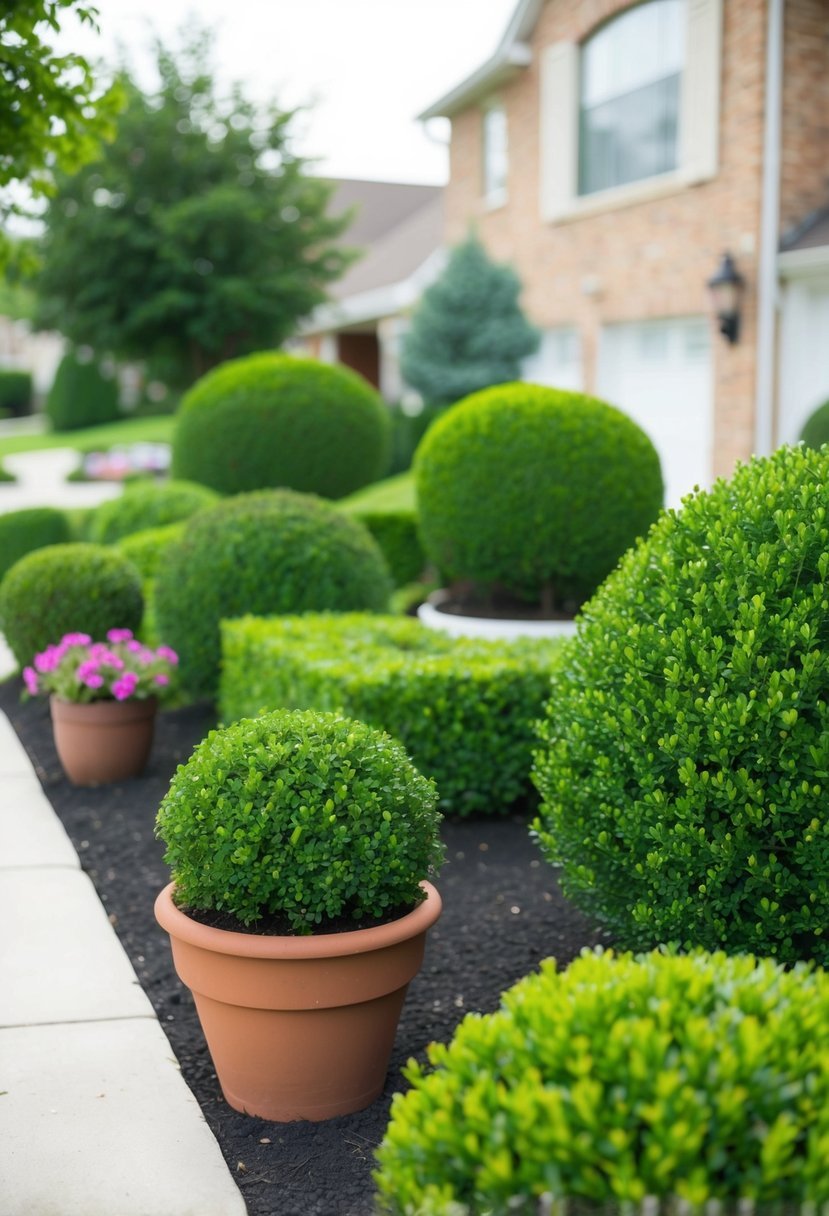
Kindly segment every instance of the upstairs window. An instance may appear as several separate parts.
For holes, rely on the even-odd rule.
[[[579,82],[578,192],[582,196],[667,173],[677,168],[680,160],[679,138],[682,76],[685,63],[685,36],[687,21],[685,0],[647,0],[603,25],[581,48]]]
[[[499,205],[505,201],[507,192],[508,147],[507,117],[504,107],[497,103],[492,103],[485,108],[482,119],[483,177],[482,183],[484,199],[491,205]]]

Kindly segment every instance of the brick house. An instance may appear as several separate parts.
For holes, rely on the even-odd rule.
[[[648,431],[661,453],[670,504],[693,486],[730,472],[735,461],[797,439],[803,421],[829,393],[829,0],[521,0],[493,57],[420,116],[451,118],[450,180],[445,192],[446,242],[453,245],[473,224],[493,257],[513,264],[524,284],[524,309],[544,333],[541,348],[526,377],[596,393],[626,410]],[[728,250],[744,283],[738,340],[732,344],[719,334],[706,287]]]

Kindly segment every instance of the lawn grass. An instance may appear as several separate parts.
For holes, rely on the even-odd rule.
[[[8,455],[27,452],[60,448],[71,448],[81,453],[93,450],[106,450],[117,445],[124,445],[140,442],[171,442],[177,420],[174,415],[160,415],[127,419],[103,425],[66,432],[50,432],[38,434],[0,435],[0,463]]]

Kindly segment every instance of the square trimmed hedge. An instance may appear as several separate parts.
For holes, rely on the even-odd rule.
[[[529,776],[535,739],[534,725],[549,694],[550,674],[558,659],[561,642],[526,639],[508,643],[454,639],[431,630],[411,618],[352,613],[261,618],[250,616],[222,623],[222,671],[219,702],[222,720],[227,723],[279,707],[337,710],[385,730],[402,741],[419,770],[435,779],[444,813],[507,813],[515,804],[536,798]]]

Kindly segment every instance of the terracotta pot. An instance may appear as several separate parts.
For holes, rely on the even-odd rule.
[[[260,936],[211,928],[194,921],[174,905],[172,883],[163,890],[155,904],[156,919],[170,935],[175,966],[180,978],[191,990],[224,1097],[234,1109],[274,1121],[321,1120],[363,1109],[381,1095],[407,986],[422,964],[426,932],[441,913],[441,897],[430,883],[422,883],[428,898],[405,917],[382,926],[341,933],[283,937]]]
[[[113,701],[105,700],[82,704],[65,701],[53,695],[50,700],[54,739],[60,761],[70,782],[80,786],[105,784],[138,775],[146,764],[152,746],[157,699]]]

